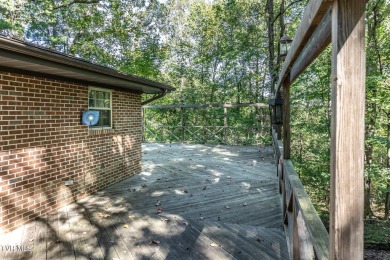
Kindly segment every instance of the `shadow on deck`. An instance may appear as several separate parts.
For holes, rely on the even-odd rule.
[[[1,239],[0,259],[239,259],[288,259],[288,250],[283,226],[278,185],[272,147],[261,148],[257,147],[188,145],[167,145],[149,144],[143,146],[143,172],[62,209],[58,213],[32,222]],[[28,251],[6,250],[6,245],[21,246]]]

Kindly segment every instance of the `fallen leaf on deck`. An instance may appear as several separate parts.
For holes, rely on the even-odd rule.
[[[151,240],[153,241],[149,242],[150,246],[152,244],[160,244],[160,241],[158,240]]]
[[[122,227],[124,228],[128,228],[128,224],[126,224]]]
[[[219,245],[214,242],[213,242],[209,245],[213,247],[218,247]]]
[[[99,217],[104,218],[106,218],[110,216],[111,215],[107,214],[99,212],[99,214],[98,212]]]

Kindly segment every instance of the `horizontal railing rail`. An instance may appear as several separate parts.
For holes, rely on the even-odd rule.
[[[143,142],[159,142],[163,143],[174,142],[197,143],[223,144],[236,145],[256,145],[268,143],[270,142],[269,133],[269,126],[260,127],[256,126],[194,126],[190,125],[182,126],[158,125],[144,124]]]
[[[288,242],[289,250],[291,259],[329,259],[329,236],[327,231],[321,220],[295,170],[291,160],[285,160],[282,158],[283,152],[283,146],[281,141],[277,139],[277,136],[274,130],[272,130],[273,144],[275,155],[275,163],[277,167],[277,173],[279,180],[279,191],[281,194],[281,202],[286,234]]]
[[[147,105],[143,106],[143,142],[155,142],[168,143],[172,142],[212,144],[245,145],[268,145],[271,141],[269,133],[270,125],[269,118],[269,107],[268,103],[242,103],[238,104],[178,104],[156,105]],[[163,118],[165,123],[161,124],[157,124],[154,118],[156,115]]]

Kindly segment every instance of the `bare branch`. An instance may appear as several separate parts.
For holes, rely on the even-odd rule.
[[[279,12],[274,18],[273,22],[271,23],[275,23],[276,21],[279,17],[280,16],[285,13],[287,9],[288,9],[293,5],[299,2],[302,2],[302,0],[298,0],[293,2],[292,2],[285,7],[283,12]]]
[[[60,5],[53,8],[55,10],[63,8],[69,7],[74,4],[96,4],[100,2],[102,0],[73,0],[72,2],[65,4]]]

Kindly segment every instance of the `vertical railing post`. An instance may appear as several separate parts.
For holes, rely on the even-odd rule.
[[[274,129],[277,136],[277,140],[281,140],[282,134],[282,126],[283,120],[282,116],[283,112],[283,100],[280,92],[279,90],[276,94],[275,98],[270,100],[269,103],[269,110],[271,126],[271,136],[272,134],[272,129]]]
[[[184,109],[181,105],[180,109],[180,119],[181,117],[180,125],[181,135],[180,133],[181,139],[182,144],[184,141]],[[183,101],[182,100],[181,104],[182,106],[183,105]]]
[[[282,95],[279,90],[276,95],[275,104],[275,128],[277,135],[277,139],[280,140],[282,139],[282,134],[283,116],[283,102]]]
[[[227,109],[228,108],[224,107],[224,143],[227,144],[227,135],[228,119],[228,114]]]
[[[365,39],[365,1],[359,0],[337,0],[333,2],[332,15],[332,95],[331,150],[331,177],[330,244],[329,248],[330,259],[363,259],[364,242],[363,238],[364,186],[364,155],[365,105],[365,74],[366,70]]]
[[[141,106],[141,112],[142,128],[142,141],[144,142],[146,141],[145,136],[145,108],[142,108]]]
[[[284,83],[283,81],[283,148],[284,146],[283,153],[283,159],[290,159],[291,151],[291,140],[290,115],[290,86],[289,82],[285,81]]]

